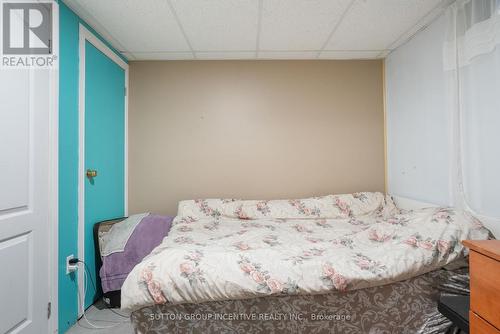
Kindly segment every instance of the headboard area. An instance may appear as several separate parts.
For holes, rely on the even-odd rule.
[[[384,145],[382,60],[333,61],[168,61],[130,62],[129,130],[129,212],[151,212],[174,215],[180,200],[198,198],[227,198],[260,199],[302,198],[310,196],[361,191],[384,191]]]

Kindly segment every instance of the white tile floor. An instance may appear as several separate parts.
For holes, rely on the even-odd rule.
[[[86,312],[86,318],[94,325],[98,327],[111,327],[104,329],[98,329],[93,327],[83,318],[80,320],[65,333],[69,334],[111,334],[119,333],[122,334],[133,334],[133,329],[130,322],[129,313],[126,313],[118,309],[113,309],[113,311],[104,307],[99,301],[96,304],[91,306]],[[125,316],[121,316],[115,313],[118,313]]]

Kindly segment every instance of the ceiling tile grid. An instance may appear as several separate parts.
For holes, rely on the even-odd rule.
[[[319,56],[319,51],[259,51],[257,58],[260,59],[315,59]]]
[[[263,0],[261,27],[261,32],[259,44],[260,50],[272,51],[287,50],[299,51],[316,50],[320,50],[330,32],[336,25],[340,21],[342,14],[352,0],[313,0],[309,1],[299,0]]]
[[[377,50],[371,51],[373,50],[351,51],[332,51],[324,50],[319,54],[318,59],[375,59],[380,58],[379,56],[384,50]]]
[[[65,3],[108,40],[130,60],[224,59],[375,59],[384,57],[391,51],[435,19],[452,0],[64,0]]]
[[[137,60],[190,60],[195,59],[192,52],[137,52],[133,53],[124,52],[123,54],[130,59]]]
[[[182,27],[183,27],[192,46],[195,51],[250,51],[255,50],[257,42],[257,33],[259,8],[258,1],[254,0],[170,0]]]
[[[339,26],[326,46],[324,50],[381,50],[386,48],[400,36],[409,29],[441,2],[440,0],[359,0],[354,2],[352,7]]]
[[[141,52],[190,51],[187,43],[172,14],[166,1],[160,1],[114,0],[87,0],[83,1],[72,1],[78,3],[86,12],[91,14],[95,20],[105,27],[108,32],[130,53]]]
[[[225,59],[229,60],[246,59],[251,59],[255,57],[255,52],[253,51],[242,51],[230,52],[219,51],[215,52],[196,52],[196,59],[211,60]]]

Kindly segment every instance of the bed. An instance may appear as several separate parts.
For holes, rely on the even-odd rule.
[[[218,199],[182,201],[168,236],[129,274],[122,287],[122,308],[132,310],[132,320],[138,333],[190,332],[194,333],[221,332],[323,332],[330,330],[341,333],[440,333],[451,325],[436,312],[436,303],[439,286],[465,274],[462,267],[466,252],[460,241],[464,239],[488,239],[489,233],[475,217],[446,208],[433,208],[411,211],[398,210],[391,198],[380,193],[357,193],[344,195],[333,195],[296,200],[252,201]]]

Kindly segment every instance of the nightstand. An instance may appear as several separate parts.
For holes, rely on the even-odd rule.
[[[470,249],[469,259],[470,275],[470,308],[469,312],[470,334],[500,334],[500,240],[486,240],[480,241],[466,240],[462,243]]]

